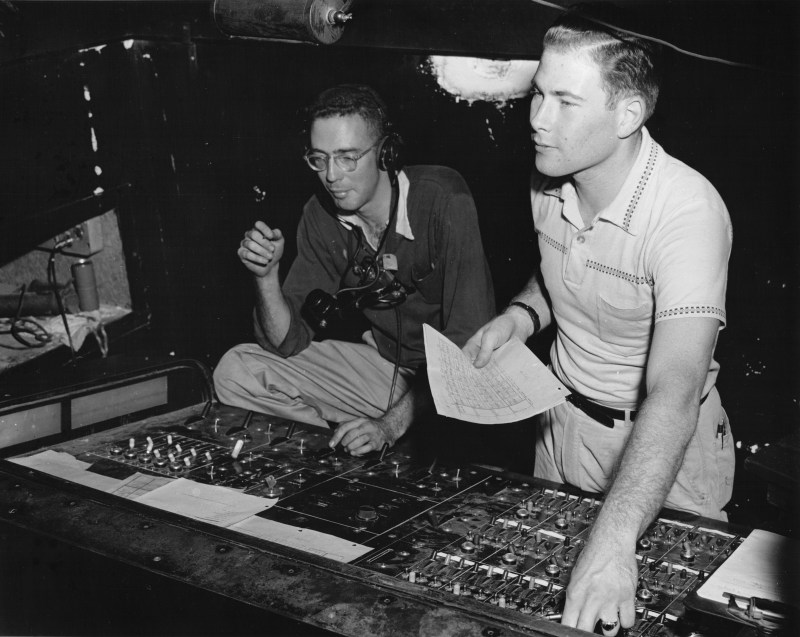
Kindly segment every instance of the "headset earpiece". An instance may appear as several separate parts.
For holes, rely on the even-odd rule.
[[[394,131],[394,125],[388,115],[386,106],[379,94],[370,87],[366,86],[359,86],[358,89],[374,103],[376,109],[380,115],[382,129],[384,136],[376,150],[377,164],[380,170],[395,173],[402,168],[403,156],[402,158],[403,141],[400,135]]]
[[[386,171],[397,172],[402,166],[402,149],[403,143],[401,137],[396,132],[388,132],[380,143],[376,153],[379,169]]]

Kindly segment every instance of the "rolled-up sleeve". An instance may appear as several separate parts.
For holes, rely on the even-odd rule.
[[[337,223],[312,198],[306,205],[297,230],[297,255],[282,286],[283,293],[291,312],[291,322],[286,336],[281,344],[275,347],[267,340],[254,311],[254,329],[257,342],[266,350],[284,357],[293,356],[305,349],[315,337],[314,331],[302,317],[301,309],[307,295],[312,289],[320,289],[333,295],[338,288],[340,278],[339,271],[346,262],[347,256],[337,254],[334,247],[336,243],[332,235],[344,232]]]

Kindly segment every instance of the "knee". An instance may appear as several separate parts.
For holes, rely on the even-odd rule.
[[[223,396],[229,393],[234,383],[236,378],[241,378],[244,370],[244,365],[238,347],[234,347],[222,356],[213,371],[213,380],[216,392],[219,397],[224,400]]]

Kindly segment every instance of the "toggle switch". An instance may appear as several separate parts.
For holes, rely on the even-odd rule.
[[[693,562],[695,558],[695,554],[690,541],[684,540],[682,544],[682,549],[680,555],[683,560],[689,562]]]
[[[235,444],[230,456],[234,459],[237,459],[242,449],[244,444],[244,440],[239,439]]]
[[[129,438],[129,448],[125,451],[124,456],[127,459],[135,459],[138,455],[138,454],[135,448],[136,443],[134,438]]]

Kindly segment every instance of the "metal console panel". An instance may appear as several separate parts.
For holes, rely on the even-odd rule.
[[[404,446],[358,459],[328,448],[329,432],[318,428],[206,403],[114,427],[36,450],[67,453],[95,473],[116,480],[144,476],[157,482],[180,477],[201,485],[230,488],[274,503],[251,519],[257,524],[316,539],[323,544],[291,544],[267,533],[251,534],[242,527],[226,528],[85,486],[8,461],[0,462],[0,521],[35,533],[51,537],[129,565],[185,583],[188,591],[201,589],[326,630],[347,635],[586,635],[558,624],[571,568],[583,545],[602,500],[556,485],[471,465],[420,464]],[[664,513],[639,540],[640,582],[637,597],[637,622],[627,635],[733,634],[729,627],[714,632],[682,602],[743,540],[722,523]],[[360,550],[346,558],[324,557],[325,538]]]

